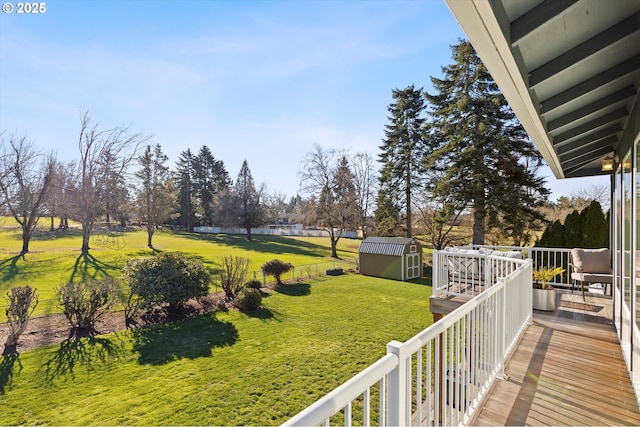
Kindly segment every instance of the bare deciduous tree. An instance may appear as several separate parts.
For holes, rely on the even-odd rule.
[[[599,202],[605,211],[609,210],[611,199],[610,187],[605,184],[593,184],[589,187],[574,191],[570,195],[570,199],[581,199],[586,200],[588,206],[588,201],[593,200]]]
[[[286,194],[276,191],[272,192],[268,192],[265,188],[264,200],[264,204],[265,220],[271,223],[277,223],[279,219],[283,217],[287,212]]]
[[[443,199],[424,193],[422,197],[418,197],[415,201],[414,205],[419,213],[419,218],[418,223],[425,227],[430,237],[433,249],[439,250],[451,245],[468,241],[471,236],[463,234],[456,234],[456,226],[460,225],[459,219],[467,207],[462,203],[458,202],[451,197]]]
[[[73,195],[76,191],[76,181],[77,175],[75,172],[76,162],[70,162],[66,164],[56,161],[53,167],[53,171],[51,179],[44,204],[44,209],[50,220],[50,231],[55,231],[55,218],[59,217],[60,221],[58,227],[60,229],[68,228],[68,219],[72,204]]]
[[[328,232],[331,241],[332,257],[337,258],[337,244],[345,230],[354,226],[357,221],[357,213],[353,174],[344,155],[338,157],[334,150],[326,149],[316,144],[313,152],[307,154],[304,165],[306,170],[300,173],[301,179],[301,188],[310,195],[312,200],[316,200],[314,212],[316,222]]]
[[[362,153],[356,153],[351,162],[353,171],[354,178],[353,182],[355,191],[360,226],[363,237],[367,237],[367,220],[371,214],[376,196],[376,187],[378,180],[375,170],[374,161],[369,153],[364,152]]]
[[[141,133],[130,133],[128,127],[121,127],[105,130],[99,130],[98,124],[94,123],[88,112],[83,112],[81,119],[81,124],[78,143],[80,154],[78,171],[79,175],[78,209],[77,216],[82,225],[83,235],[81,251],[83,255],[87,255],[89,250],[89,240],[97,218],[103,214],[110,183],[124,175],[128,166],[136,156],[139,146],[145,142],[149,137]]]
[[[247,258],[236,256],[229,255],[220,257],[218,262],[221,267],[220,278],[221,276],[221,285],[225,293],[225,297],[227,301],[233,301],[236,297],[239,291],[245,287],[248,270],[251,260]]]
[[[30,239],[39,219],[43,213],[42,208],[49,185],[51,181],[55,158],[53,154],[45,155],[35,149],[33,143],[24,138],[11,135],[6,143],[4,138],[0,140],[0,200],[14,218],[20,225],[22,229],[22,247],[20,255],[24,256],[29,250]]]

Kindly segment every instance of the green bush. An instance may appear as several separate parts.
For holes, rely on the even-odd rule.
[[[260,280],[254,279],[245,284],[245,287],[254,289],[259,290],[262,288],[262,283]]]
[[[108,277],[102,280],[96,280],[85,282],[69,282],[57,289],[57,299],[72,327],[80,329],[93,329],[97,320],[107,312],[118,302],[120,286],[118,281],[112,278]]]
[[[140,296],[140,308],[149,309],[155,306],[166,303],[173,309],[183,305],[188,299],[206,296],[209,292],[210,274],[206,268],[200,261],[188,258],[178,253],[165,252],[150,258],[139,258],[133,259],[126,263],[123,269],[124,277],[131,288],[132,293]]]
[[[236,305],[241,311],[245,312],[249,312],[257,310],[259,308],[262,301],[262,296],[260,292],[256,289],[250,288],[243,288],[238,294],[236,298]]]
[[[262,265],[261,269],[264,274],[274,276],[275,279],[278,285],[282,285],[281,275],[286,273],[294,268],[291,263],[286,263],[278,259],[272,259]]]

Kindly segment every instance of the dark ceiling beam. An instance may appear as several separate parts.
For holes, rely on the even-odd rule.
[[[578,168],[569,172],[569,173],[565,172],[565,178],[574,178],[587,177],[598,176],[611,175],[612,172],[603,171],[599,168],[589,167],[591,168]]]
[[[602,155],[593,158],[579,159],[575,159],[569,164],[563,164],[563,170],[571,172],[571,171],[575,171],[582,168],[592,165],[594,159],[597,159],[606,157],[608,153],[603,153]]]
[[[534,70],[529,73],[529,86],[533,87],[545,80],[592,55],[640,29],[640,11],[568,51]]]
[[[602,126],[610,124],[620,119],[625,117],[629,114],[625,107],[619,109],[576,127],[554,137],[554,142],[559,144],[563,142]]]
[[[563,12],[579,0],[545,0],[539,5],[515,20],[510,25],[511,44],[513,44],[551,19]]]
[[[595,141],[587,142],[583,142],[577,141],[558,150],[558,155],[561,163],[565,163],[575,156],[581,156],[596,150],[599,147],[606,147],[609,151],[613,151],[618,141],[618,137],[615,135]]]
[[[611,105],[625,100],[632,97],[636,96],[636,91],[633,86],[629,86],[614,93],[606,96],[590,104],[576,110],[552,121],[548,122],[547,127],[547,131],[552,131],[564,126],[581,118],[601,110]]]
[[[630,59],[616,65],[609,69],[564,91],[545,100],[540,103],[540,113],[545,114],[562,105],[596,89],[608,83],[623,77],[636,73],[640,70],[640,55],[636,55]]]
[[[617,133],[622,132],[623,128],[619,122],[614,125],[589,134],[579,139],[569,142],[562,144],[555,144],[554,147],[557,153],[565,153],[577,149],[582,146],[597,141],[616,135],[613,137],[617,139]]]
[[[564,155],[560,162],[563,166],[563,168],[573,166],[581,162],[586,158],[587,158],[589,162],[607,155],[613,153],[613,146],[609,143],[603,143],[602,145],[594,144],[580,148],[579,150],[572,151],[570,155]]]
[[[571,170],[575,170],[589,165],[593,163],[597,159],[606,157],[610,152],[604,152],[599,156],[593,155],[595,156],[589,156],[578,158],[572,159],[571,161],[562,164],[564,171]]]
[[[579,169],[586,167],[594,161],[604,157],[613,152],[611,151],[602,150],[597,153],[594,152],[591,156],[587,156],[581,159],[581,161],[577,161],[575,165],[569,166],[564,166],[563,164],[563,169],[566,174],[570,174],[574,173]],[[580,160],[579,158],[575,160]]]

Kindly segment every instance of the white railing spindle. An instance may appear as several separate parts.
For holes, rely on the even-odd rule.
[[[531,283],[532,261],[486,255],[482,257],[468,257],[474,260],[482,260],[484,276],[483,292],[426,329],[405,342],[391,341],[387,346],[387,355],[286,422],[287,426],[329,424],[332,415],[342,410],[345,426],[361,422],[368,426],[371,419],[371,386],[378,384],[378,398],[377,417],[380,425],[449,425],[467,423],[493,381],[503,372],[505,359],[531,319]],[[446,262],[449,255],[435,251],[434,256],[434,278],[441,277],[437,263]],[[352,402],[362,399],[363,419],[354,416]],[[456,255],[455,261],[461,261],[461,255]],[[434,290],[439,285],[434,280]],[[464,273],[461,278],[470,278]]]

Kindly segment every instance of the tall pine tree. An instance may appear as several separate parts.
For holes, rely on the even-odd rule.
[[[262,191],[256,188],[248,164],[245,158],[242,165],[236,181],[235,188],[239,204],[239,224],[247,230],[246,239],[251,242],[252,238],[251,233],[251,228],[262,225],[264,221],[264,210],[261,201]]]
[[[152,148],[149,144],[145,151],[138,159],[141,167],[135,174],[140,180],[141,187],[138,192],[138,200],[139,208],[146,220],[146,225],[148,237],[147,247],[153,248],[152,238],[156,228],[169,217],[172,208],[171,203],[171,190],[172,186],[169,185],[169,167],[166,165],[167,157],[163,152],[160,145],[158,144]]]
[[[467,203],[473,210],[473,244],[484,244],[487,227],[499,227],[507,232],[514,241],[522,240],[525,230],[542,217],[536,210],[546,199],[549,192],[544,186],[544,179],[535,176],[536,166],[540,164],[541,157],[506,102],[495,83],[469,42],[463,41],[451,47],[454,63],[443,68],[444,79],[430,77],[436,94],[425,94],[430,106],[429,138],[433,147],[433,152],[429,157],[427,165],[440,171],[437,182],[431,182],[431,189],[436,195],[444,191]]]
[[[190,149],[181,152],[176,165],[176,169],[174,179],[178,192],[178,202],[180,209],[179,223],[186,228],[188,232],[193,232],[195,223],[196,213],[194,198],[195,198],[194,169],[195,158]]]
[[[389,233],[402,214],[404,214],[407,238],[412,236],[412,194],[419,190],[421,185],[421,177],[424,171],[423,162],[426,142],[424,129],[425,117],[425,102],[421,88],[417,89],[412,85],[403,90],[396,89],[391,93],[394,100],[388,107],[390,124],[385,125],[385,137],[380,148],[381,152],[378,159],[381,164],[379,180],[378,207],[376,218],[378,224],[384,225],[385,230],[378,228],[378,234],[384,234]]]
[[[213,225],[213,199],[214,195],[230,186],[231,182],[229,175],[222,161],[215,159],[210,149],[206,146],[202,146],[195,159],[194,166],[194,181],[197,198],[199,202],[198,208],[203,225]]]

